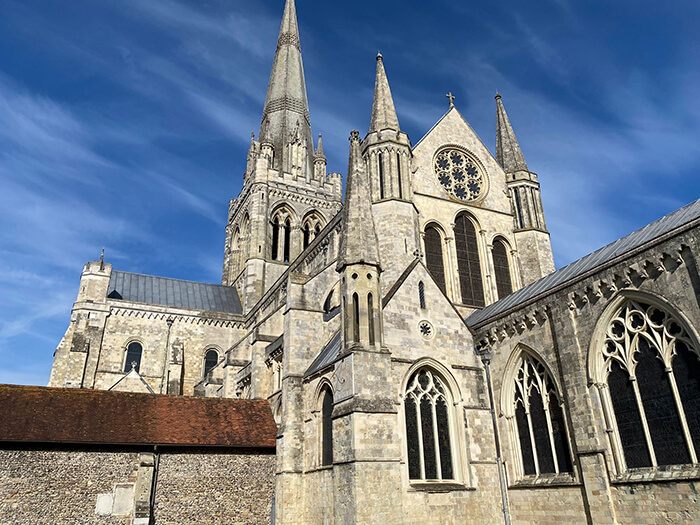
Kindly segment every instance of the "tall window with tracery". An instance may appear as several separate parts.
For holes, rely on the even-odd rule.
[[[573,472],[567,436],[563,407],[552,378],[542,363],[529,353],[522,351],[516,363],[517,369],[514,381],[513,409],[506,414],[510,419],[515,443],[520,452],[519,457],[522,475],[534,475]]]
[[[697,463],[700,444],[700,363],[697,345],[677,316],[665,308],[643,300],[627,299],[608,322],[593,375],[599,387],[606,385],[601,391],[609,424],[615,427],[613,442],[621,469]]]
[[[423,367],[413,373],[409,379],[404,400],[409,476],[410,480],[451,480],[455,479],[453,460],[453,451],[450,433],[452,397],[445,381],[431,369]]]
[[[440,289],[446,294],[446,284],[443,258],[442,239],[440,234],[436,228],[430,226],[425,229],[425,234],[424,239],[426,255],[426,264],[430,273]]]
[[[477,237],[475,227],[466,215],[462,214],[456,220],[454,229],[458,268],[462,299],[462,303],[469,306],[480,307],[485,306],[482,275],[480,263]]]
[[[270,255],[272,260],[286,262],[290,262],[292,225],[290,215],[288,210],[283,209],[276,212],[271,221],[271,248]]]
[[[502,240],[498,239],[493,242],[492,254],[497,292],[498,292],[498,298],[501,299],[511,294],[513,290],[511,281],[510,268],[506,245]]]
[[[333,438],[332,421],[333,399],[333,394],[329,386],[325,386],[322,391],[321,395],[322,399],[321,406],[321,465],[325,466],[333,464]]]

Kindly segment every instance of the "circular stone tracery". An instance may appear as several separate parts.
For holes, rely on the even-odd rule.
[[[486,177],[483,169],[477,161],[464,151],[455,147],[446,147],[437,153],[434,163],[434,170],[442,187],[453,197],[462,201],[475,201],[483,197],[486,192]]]

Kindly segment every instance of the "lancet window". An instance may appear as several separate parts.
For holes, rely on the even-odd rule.
[[[410,376],[405,394],[404,404],[409,474],[410,480],[455,480],[453,445],[450,430],[452,423],[452,396],[446,382],[432,368],[424,367],[419,369]]]
[[[333,437],[332,422],[333,398],[333,394],[329,386],[325,385],[321,392],[321,453],[321,465],[325,466],[333,464]]]
[[[272,260],[284,262],[290,262],[292,223],[290,213],[283,209],[276,212],[273,217],[271,223],[272,230],[271,235],[271,256]]]
[[[498,297],[500,299],[505,297],[513,292],[507,246],[502,240],[496,239],[493,244],[492,254],[495,278]]]
[[[607,323],[592,374],[600,387],[606,384],[608,388],[601,388],[608,423],[613,429],[612,441],[620,469],[696,463],[700,449],[700,363],[697,344],[678,317],[668,309],[646,300],[627,299]]]
[[[136,372],[140,372],[140,364],[141,362],[143,349],[142,346],[139,342],[133,341],[135,342],[130,342],[127,346],[125,359],[124,372],[129,372],[132,368],[136,370]]]
[[[219,355],[217,351],[213,349],[209,349],[205,355],[204,364],[204,368],[203,377],[206,378],[209,373],[217,364],[219,359]]]
[[[445,271],[443,259],[442,237],[435,227],[429,226],[425,229],[424,239],[426,256],[426,264],[429,271],[440,289],[445,293],[446,291]]]
[[[512,405],[506,413],[510,421],[515,448],[519,453],[516,459],[522,475],[534,475],[572,472],[572,464],[566,429],[563,405],[553,380],[546,368],[537,358],[525,351],[521,351],[514,365],[514,369]]]
[[[314,214],[310,215],[312,216],[307,217],[304,221],[302,229],[303,237],[303,249],[307,248],[308,246],[315,238],[322,229],[322,222],[320,218]]]
[[[476,231],[473,222],[463,213],[456,220],[454,229],[460,287],[461,289],[462,303],[469,306],[480,307],[485,306],[482,275]]]

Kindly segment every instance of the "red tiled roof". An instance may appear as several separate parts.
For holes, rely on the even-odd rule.
[[[277,428],[267,401],[174,396],[92,390],[6,385],[0,385],[0,441],[90,444],[141,444],[190,446],[274,448]]]

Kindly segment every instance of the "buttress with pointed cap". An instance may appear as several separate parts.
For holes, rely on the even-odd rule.
[[[287,0],[285,6],[268,88],[261,124],[260,138],[273,145],[275,152],[274,168],[280,169],[283,167],[282,160],[286,152],[286,146],[299,123],[299,136],[305,140],[310,152],[313,150],[313,145],[304,72],[300,44],[295,4],[294,0]],[[307,159],[307,169],[311,169],[310,159]]]
[[[360,146],[359,132],[355,130],[351,132],[350,143],[350,150],[347,182],[343,212],[343,229],[340,237],[339,258],[336,270],[340,271],[347,266],[353,264],[364,264],[373,265],[379,268],[378,244],[371,207],[371,201],[369,189],[369,180],[364,160],[361,153]]]
[[[369,131],[371,132],[386,129],[400,130],[399,124],[391,92],[383,63],[383,58],[381,54],[377,54],[377,63],[373,103],[371,121]]]
[[[502,102],[500,94],[496,94],[497,112],[497,133],[496,156],[498,162],[507,173],[518,171],[529,171],[523,155]]]

